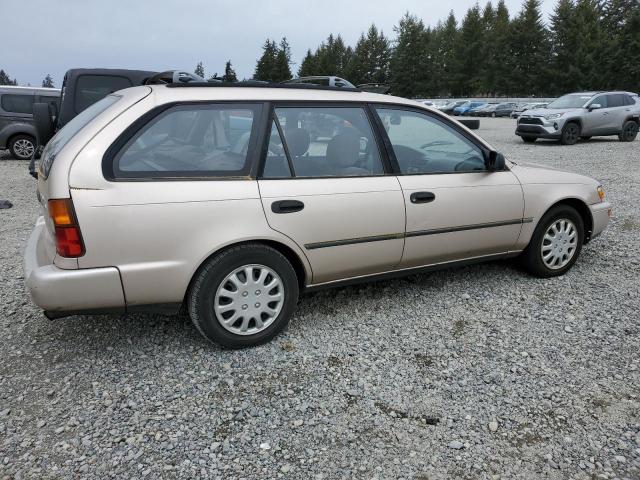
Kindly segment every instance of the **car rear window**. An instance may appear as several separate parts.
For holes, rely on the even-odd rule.
[[[113,163],[113,178],[152,178],[246,176],[250,169],[251,153],[255,151],[256,123],[262,107],[258,104],[219,104],[176,105],[161,112],[135,133],[116,154]]]
[[[57,133],[47,144],[42,154],[40,162],[40,172],[46,178],[57,155],[72,138],[89,123],[101,113],[118,101],[121,97],[117,95],[110,95],[95,103],[75,117],[61,129]]]
[[[105,75],[82,75],[78,77],[76,84],[76,95],[74,101],[74,110],[79,113],[106,96],[116,91],[131,87],[132,83],[128,78],[119,76]]]
[[[3,110],[7,112],[32,115],[33,111],[34,95],[22,94],[2,94],[0,102]]]

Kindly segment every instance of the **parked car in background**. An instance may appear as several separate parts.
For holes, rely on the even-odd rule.
[[[533,109],[523,112],[520,116],[517,123],[516,134],[528,143],[535,142],[538,138],[559,140],[564,145],[573,145],[580,139],[587,140],[593,136],[602,136],[617,135],[620,141],[629,142],[635,140],[640,123],[640,106],[637,94],[629,92],[619,91],[601,92],[581,92],[565,95],[550,103],[543,109]]]
[[[0,150],[9,149],[12,157],[21,160],[31,159],[36,149],[36,129],[33,116],[33,105],[37,102],[46,104],[51,110],[54,118],[58,116],[60,107],[60,89],[10,86],[0,86]]]
[[[466,100],[455,100],[457,101],[452,101],[447,103],[440,107],[439,108],[440,111],[447,114],[452,115],[455,108],[467,102]]]
[[[544,108],[548,103],[539,102],[537,103],[529,103],[521,104],[515,107],[511,112],[510,117],[516,119],[525,111],[533,109],[537,109]]]
[[[486,104],[471,109],[467,111],[465,115],[468,116],[476,117],[485,116],[485,112],[489,111],[492,108],[496,106],[496,103],[484,103]]]
[[[108,95],[79,114],[50,140],[39,163],[38,191],[41,213],[25,249],[25,282],[35,303],[51,318],[95,312],[178,311],[184,303],[194,325],[208,340],[237,349],[267,342],[285,328],[295,310],[300,292],[519,255],[527,270],[540,278],[562,275],[572,267],[586,242],[606,229],[611,209],[598,182],[585,176],[509,162],[489,144],[456,121],[417,102],[395,97],[314,85],[180,84],[137,86]],[[309,129],[313,121],[335,125],[326,138],[312,139]]]
[[[474,108],[485,105],[487,102],[475,101],[467,101],[453,109],[453,115],[458,116],[464,116],[466,112]]]
[[[485,107],[481,109],[476,110],[473,112],[474,116],[489,117],[494,117],[509,116],[511,112],[516,105],[515,103],[505,102],[507,103],[498,103],[490,104]]]

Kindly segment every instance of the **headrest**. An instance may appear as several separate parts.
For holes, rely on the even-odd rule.
[[[295,127],[295,128],[287,129],[285,134],[287,146],[290,154],[295,157],[304,155],[307,151],[310,145],[310,136],[307,130]]]
[[[355,165],[359,159],[360,145],[360,137],[356,131],[352,129],[349,129],[337,135],[328,143],[326,156],[328,164],[344,167],[349,167]]]

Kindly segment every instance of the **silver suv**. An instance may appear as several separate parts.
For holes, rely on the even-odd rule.
[[[271,339],[289,323],[300,292],[517,255],[532,274],[543,277],[562,275],[574,265],[584,243],[604,231],[612,211],[598,182],[585,176],[509,162],[480,137],[446,115],[414,101],[352,89],[304,85],[204,84],[138,86],[119,91],[93,104],[68,123],[48,142],[38,167],[38,195],[42,211],[25,250],[25,280],[34,301],[50,317],[111,311],[130,312],[144,310],[176,311],[184,304],[195,326],[208,339],[234,348],[255,345]]]
[[[552,102],[542,109],[527,110],[519,117],[515,133],[525,142],[530,143],[535,142],[538,138],[559,140],[563,145],[573,145],[580,139],[587,140],[594,136],[617,135],[620,141],[630,142],[636,139],[640,122],[640,101],[635,93],[625,92],[582,92],[565,95]]]

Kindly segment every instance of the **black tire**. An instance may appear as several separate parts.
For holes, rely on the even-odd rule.
[[[535,137],[525,136],[521,136],[522,140],[526,143],[532,143],[536,142],[537,138]]]
[[[22,134],[12,137],[8,145],[12,157],[19,160],[30,160],[35,152],[36,146],[35,138],[29,135]]]
[[[538,277],[545,278],[563,275],[570,269],[579,257],[584,240],[584,223],[579,213],[572,207],[568,205],[559,205],[549,210],[541,219],[538,224],[527,247],[521,255],[521,261],[524,268],[530,273]],[[553,269],[547,266],[543,260],[541,250],[545,235],[547,231],[553,224],[562,219],[570,220],[575,226],[577,233],[577,240],[575,250],[569,262],[561,268]]]
[[[579,140],[580,136],[580,125],[574,122],[568,122],[564,127],[561,134],[560,143],[563,145],[574,145]]]
[[[583,141],[588,141],[593,137],[589,136],[583,136],[579,138]]]
[[[633,120],[627,120],[623,125],[621,132],[618,137],[621,142],[631,142],[635,140],[638,134],[639,126],[637,122]]]
[[[299,285],[295,270],[286,257],[276,250],[268,246],[255,243],[233,247],[215,256],[205,263],[195,275],[187,296],[187,307],[191,320],[200,333],[208,340],[226,347],[235,349],[255,346],[268,342],[286,327],[296,307],[299,293]],[[282,280],[284,297],[282,308],[271,324],[254,334],[244,335],[233,333],[222,326],[214,311],[214,304],[216,293],[227,276],[235,270],[246,265],[262,265],[274,271]]]

